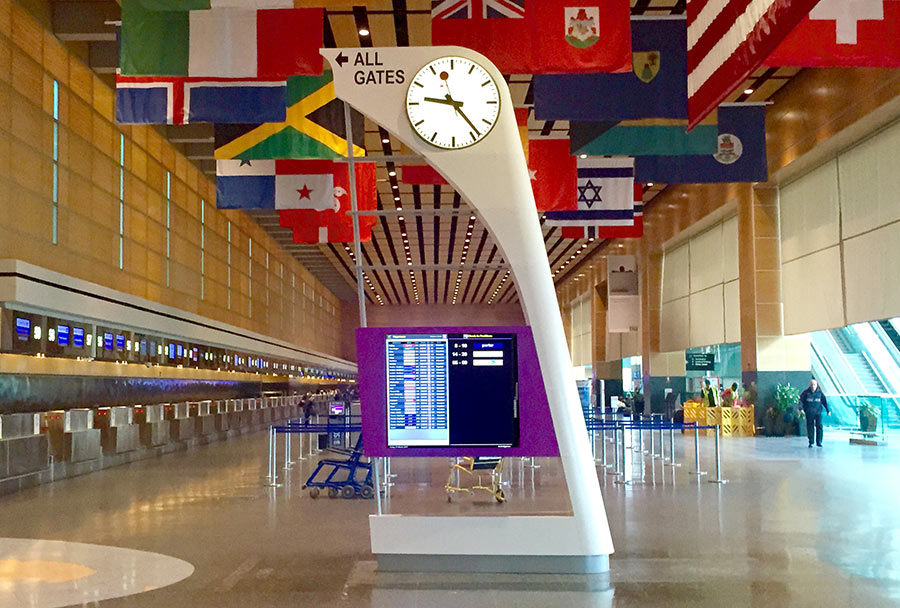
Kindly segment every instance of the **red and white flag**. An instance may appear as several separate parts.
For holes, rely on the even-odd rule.
[[[764,63],[770,66],[824,67],[900,67],[900,47],[897,43],[897,36],[900,31],[900,0],[820,0],[807,16],[775,50]]]
[[[642,201],[643,187],[640,183],[634,183],[634,220],[631,226],[564,226],[560,228],[560,237],[565,238],[575,239],[598,238],[610,239],[617,238],[641,238],[643,234],[643,205]]]
[[[333,183],[333,194],[337,209],[299,208],[279,210],[280,226],[292,229],[294,243],[353,242],[352,216],[347,213],[351,210],[349,172],[346,164],[315,160],[311,161],[293,160],[279,162],[293,163],[295,173],[309,175],[317,173],[328,174]],[[357,200],[359,210],[375,210],[377,203],[375,163],[360,162],[355,165]],[[361,241],[371,241],[371,229],[377,219],[372,216],[359,216]],[[300,199],[305,196],[298,190]]]
[[[689,129],[697,125],[760,66],[779,44],[815,6],[818,0],[687,0],[688,50],[688,99]]]

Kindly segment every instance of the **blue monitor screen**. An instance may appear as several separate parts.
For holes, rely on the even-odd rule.
[[[75,327],[72,332],[73,338],[73,345],[80,348],[84,347],[85,330],[82,328]]]
[[[16,334],[25,338],[30,337],[31,326],[31,322],[29,319],[16,317]]]
[[[108,332],[104,333],[104,350],[113,350],[113,334]]]
[[[70,327],[66,325],[57,325],[57,341],[59,345],[64,346],[68,346],[70,342]]]
[[[176,349],[177,347],[177,356],[180,358],[184,356],[184,350],[182,345],[181,344],[177,344]]]
[[[169,343],[168,348],[168,356],[170,359],[174,359],[176,355],[176,345],[173,343]]]
[[[192,358],[194,361],[198,361],[198,349],[196,348],[195,347],[192,351]]]
[[[123,350],[125,349],[126,341],[125,336],[117,333],[116,338],[116,348],[119,350]]]

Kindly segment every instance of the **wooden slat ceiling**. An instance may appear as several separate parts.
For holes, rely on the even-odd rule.
[[[400,183],[394,162],[381,162],[377,169],[379,210],[458,210],[459,215],[394,215],[378,217],[370,241],[361,246],[364,266],[394,266],[390,269],[369,269],[364,272],[364,291],[369,304],[378,305],[441,303],[449,304],[514,302],[518,299],[513,279],[493,238],[472,213],[466,202],[448,186],[412,186]],[[330,47],[421,46],[430,45],[430,0],[302,0],[299,5],[326,6],[325,45]],[[340,298],[348,301],[356,297],[356,272],[352,244],[294,245],[289,231],[279,228],[276,214],[267,212],[248,212],[257,222]],[[558,229],[543,227],[549,262],[557,282],[565,278],[567,270],[601,245],[601,240],[560,239]],[[208,124],[166,128],[166,135],[208,174],[215,175],[211,133]],[[766,101],[799,71],[787,68],[757,70],[727,101]],[[371,153],[387,155],[410,154],[408,150],[378,126],[366,120],[366,147]],[[633,15],[683,15],[685,10],[685,0],[631,0]],[[516,107],[533,107],[532,76],[515,74],[506,77]],[[531,137],[568,136],[567,121],[537,121],[531,112],[527,126]],[[647,207],[667,185],[655,184],[645,190],[644,203]],[[54,23],[56,30],[65,30],[67,39],[76,40],[71,23]],[[99,73],[109,73],[108,65],[91,65]],[[109,22],[109,3],[103,19]],[[419,269],[423,266],[441,266],[437,269]]]

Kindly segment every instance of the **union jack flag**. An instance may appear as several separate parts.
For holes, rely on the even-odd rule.
[[[482,18],[509,18],[520,19],[525,17],[525,0],[432,0],[432,19],[472,19],[473,15],[480,14]]]

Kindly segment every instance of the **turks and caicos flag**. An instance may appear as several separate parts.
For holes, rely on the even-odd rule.
[[[545,213],[546,224],[550,226],[573,227],[593,227],[599,229],[601,235],[604,227],[630,227],[634,225],[634,158],[589,158],[578,160],[576,193],[576,204],[573,210],[553,211]]]

